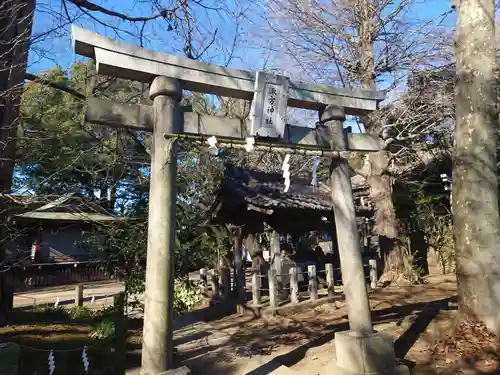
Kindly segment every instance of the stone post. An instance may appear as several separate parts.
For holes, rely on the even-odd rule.
[[[204,294],[204,297],[207,293],[208,288],[207,275],[207,270],[206,268],[202,268],[199,272],[200,272],[200,290],[203,296]]]
[[[152,138],[149,207],[147,256],[145,290],[145,300],[141,375],[157,374],[165,372],[173,367],[172,357],[174,274],[174,258],[176,211],[176,181],[177,159],[177,141],[173,138],[166,138],[165,134],[181,133],[183,129],[183,116],[179,103],[182,96],[182,87],[178,80],[160,76],[154,79],[150,88],[150,97],[153,101],[154,127]]]
[[[278,297],[277,282],[276,271],[275,269],[271,267],[268,272],[269,295],[270,305],[272,307],[277,307],[277,295]]]
[[[282,260],[281,262],[280,240],[279,234],[278,232],[273,230],[270,237],[270,256],[273,263],[273,267],[276,271],[278,282],[282,282],[281,272],[281,268]]]
[[[310,300],[317,300],[318,298],[318,287],[316,271],[316,266],[314,265],[309,265],[308,268],[309,289]]]
[[[83,284],[78,284],[75,288],[75,306],[83,306]]]
[[[212,297],[213,299],[217,299],[219,296],[219,289],[217,280],[216,273],[215,269],[210,269],[208,273],[208,279],[212,292]]]
[[[252,275],[252,300],[254,305],[259,305],[261,302],[261,273],[254,269]]]
[[[326,278],[328,290],[328,295],[329,297],[333,297],[335,293],[334,286],[334,281],[335,283],[334,276],[334,269],[333,264],[329,263],[325,265]]]
[[[369,265],[370,285],[371,289],[376,289],[377,285],[378,278],[377,261],[376,259],[369,259]]]
[[[222,267],[220,272],[219,279],[220,288],[222,291],[222,296],[225,300],[229,297],[230,291],[230,282],[231,284],[230,275],[230,271],[226,266]]]
[[[120,292],[114,296],[113,303],[115,308],[114,317],[115,329],[115,333],[113,339],[115,350],[114,354],[115,358],[115,363],[114,370],[116,375],[125,375],[126,369],[126,329],[125,310],[127,297],[125,292]]]
[[[17,344],[9,342],[4,343],[0,343],[0,374],[5,375],[19,375],[19,368],[21,352],[21,348]]]
[[[364,218],[363,225],[363,230],[364,242],[363,244],[365,248],[365,251],[369,252],[370,250],[370,236],[371,232],[370,231],[369,220],[368,218]]]
[[[290,279],[290,291],[291,303],[294,304],[299,303],[299,296],[298,279],[297,268],[295,267],[291,267],[289,271]]]
[[[330,173],[331,194],[342,274],[342,279],[349,321],[350,331],[346,332],[336,332],[335,339],[336,361],[332,362],[327,372],[333,374],[405,374],[409,374],[408,367],[397,364],[394,349],[392,337],[386,334],[373,331],[367,290],[362,261],[359,236],[357,228],[349,167],[346,159],[331,160]],[[343,130],[343,122],[345,118],[344,109],[338,106],[328,105],[320,114],[320,120],[325,126],[324,130],[333,150],[343,151],[347,149],[346,135]]]
[[[239,301],[243,303],[246,299],[244,266],[243,251],[243,232],[241,228],[237,228],[235,231],[234,246],[234,260],[235,276],[236,296]]]

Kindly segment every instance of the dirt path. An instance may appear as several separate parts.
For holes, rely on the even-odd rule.
[[[274,317],[265,319],[244,315],[234,315],[209,323],[201,322],[177,331],[175,337],[177,348],[184,363],[190,367],[193,375],[218,374],[250,375],[267,374],[284,364],[300,373],[315,375],[326,375],[326,367],[335,355],[333,338],[335,332],[349,329],[344,303],[337,303],[321,306],[309,311],[286,317]],[[372,316],[376,330],[389,332],[395,338],[397,351],[399,355],[417,363],[424,361],[421,354],[432,340],[429,333],[425,332],[430,321],[435,320],[439,310],[453,303],[453,297],[457,291],[454,275],[430,278],[429,283],[425,285],[402,287],[390,287],[378,291],[371,296]]]

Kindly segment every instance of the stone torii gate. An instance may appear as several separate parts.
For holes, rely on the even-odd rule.
[[[94,99],[89,100],[85,121],[109,126],[133,128],[152,132],[152,139],[146,283],[141,375],[148,375],[189,373],[188,369],[173,369],[172,355],[173,317],[173,264],[176,202],[175,181],[177,157],[176,139],[202,141],[214,135],[218,146],[240,147],[275,152],[332,156],[330,181],[344,288],[350,327],[349,332],[335,333],[336,361],[332,361],[331,374],[376,374],[409,373],[407,368],[397,364],[391,337],[373,330],[362,262],[348,164],[340,155],[343,151],[378,151],[381,147],[381,140],[374,136],[365,134],[346,134],[342,128],[346,114],[363,115],[376,109],[379,102],[385,98],[385,93],[365,90],[346,90],[323,85],[294,82],[283,76],[226,68],[145,49],[113,40],[73,25],[72,30],[75,53],[95,59],[98,74],[151,83],[149,95],[154,105],[124,104]],[[183,90],[187,90],[249,100],[253,100],[250,121],[245,121],[185,112],[180,105]],[[320,121],[316,129],[287,125],[285,121],[287,106],[318,110]]]

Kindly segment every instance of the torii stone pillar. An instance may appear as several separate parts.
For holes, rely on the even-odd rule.
[[[182,96],[182,88],[179,81],[171,78],[160,76],[154,79],[150,88],[150,97],[153,101],[154,113],[154,126],[152,138],[148,228],[147,262],[145,288],[145,302],[143,336],[141,375],[152,375],[165,374],[173,367],[172,356],[174,273],[174,257],[176,210],[176,196],[177,146],[175,138],[165,138],[164,134],[179,133],[183,131],[183,117],[179,103]]]
[[[395,356],[392,338],[388,335],[373,331],[368,297],[362,261],[359,237],[356,221],[349,166],[345,159],[332,160],[330,168],[330,174],[331,194],[341,266],[343,286],[347,307],[350,331],[335,333],[336,360],[332,363],[328,373],[333,375],[390,374],[409,374],[408,367],[397,364]],[[343,123],[345,119],[345,113],[343,108],[331,105],[320,112],[320,122],[326,126],[326,133],[330,140],[332,149],[341,151],[347,148],[346,136],[343,130]]]

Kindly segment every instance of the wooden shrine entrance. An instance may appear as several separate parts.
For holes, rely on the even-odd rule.
[[[176,139],[208,141],[212,147],[241,147],[248,151],[257,150],[331,156],[331,202],[335,217],[345,296],[348,308],[350,332],[336,334],[337,362],[332,363],[335,369],[344,373],[377,373],[396,369],[392,339],[373,331],[361,257],[348,164],[339,154],[343,151],[378,151],[381,147],[381,140],[374,136],[365,134],[346,134],[343,129],[345,114],[362,115],[375,110],[386,93],[363,90],[346,90],[325,85],[298,83],[283,76],[226,68],[149,50],[112,40],[78,27],[72,26],[75,53],[95,59],[98,73],[115,77],[151,83],[149,95],[154,105],[123,104],[93,99],[89,101],[86,116],[87,121],[108,126],[133,128],[152,132],[151,168],[145,303],[142,355],[142,375],[153,375],[173,373],[172,351],[173,291],[174,282],[173,265],[176,199],[175,184],[177,148]],[[244,121],[192,113],[184,113],[179,105],[184,90],[252,100],[250,121]],[[286,124],[286,106],[319,111],[319,125],[312,129]]]

